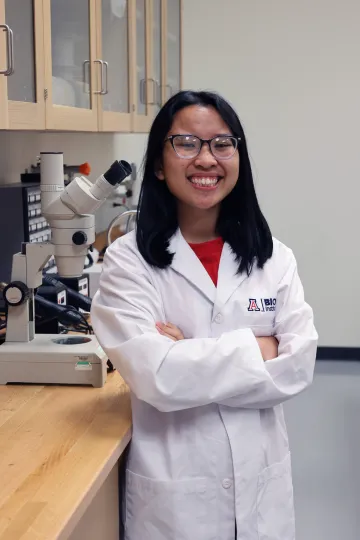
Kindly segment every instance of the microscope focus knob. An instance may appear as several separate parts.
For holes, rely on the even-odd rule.
[[[28,299],[30,295],[30,291],[28,287],[22,282],[18,281],[15,281],[10,283],[4,288],[3,292],[3,296],[5,301],[7,305],[12,306],[18,306],[24,303]]]
[[[74,233],[72,237],[72,240],[74,244],[79,246],[85,244],[87,241],[87,236],[85,232],[81,231],[78,231]]]

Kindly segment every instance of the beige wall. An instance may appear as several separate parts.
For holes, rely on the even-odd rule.
[[[356,0],[302,0],[298,2],[286,0],[251,0],[223,0],[219,2],[204,0],[184,0],[184,85],[188,88],[216,89],[232,102],[242,119],[248,140],[259,197],[274,234],[293,249],[297,258],[307,297],[314,308],[321,344],[329,346],[360,346],[360,319],[358,307],[360,299],[360,213],[359,209],[360,193],[360,71],[359,67],[360,47],[360,3]]]

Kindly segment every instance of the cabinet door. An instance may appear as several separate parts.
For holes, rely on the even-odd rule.
[[[158,113],[161,107],[162,103],[161,88],[163,76],[163,52],[162,27],[163,23],[162,10],[162,0],[152,0],[152,8],[151,12],[152,18],[152,51],[151,60],[152,76],[150,80],[152,87],[152,93],[153,115],[154,116]]]
[[[42,0],[4,0],[2,10],[4,23],[2,39],[6,36],[6,57],[7,73],[0,76],[7,79],[3,84],[7,104],[7,128],[19,130],[24,129],[45,129],[44,78],[43,21]]]
[[[138,132],[147,132],[151,125],[153,111],[152,110],[152,99],[153,85],[150,79],[151,41],[151,7],[150,0],[129,0],[130,19],[131,29],[131,63],[135,68],[133,74],[132,101],[133,113],[133,131]]]
[[[97,92],[101,92],[101,65],[96,58],[96,4],[96,0],[44,0],[45,81],[46,91],[46,129],[77,131],[98,131],[98,107]]]
[[[97,3],[97,22],[98,36],[97,43],[98,47],[97,51],[101,68],[101,94],[99,94],[99,125],[101,131],[131,131],[130,79],[129,64],[129,11],[128,0],[103,0]]]
[[[0,129],[8,129],[8,119],[7,96],[7,76],[4,74],[9,70],[8,60],[8,56],[7,52],[9,43],[7,32],[9,32],[5,26],[5,9],[4,0],[0,0]]]
[[[169,98],[180,90],[182,86],[182,42],[181,38],[182,32],[182,0],[163,0],[163,33],[164,51],[163,58],[164,64],[163,77],[162,96],[163,102],[167,101]]]

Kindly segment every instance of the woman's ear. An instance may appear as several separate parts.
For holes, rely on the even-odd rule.
[[[162,181],[165,180],[165,177],[162,165],[160,162],[158,162],[155,171],[155,175],[158,179]]]

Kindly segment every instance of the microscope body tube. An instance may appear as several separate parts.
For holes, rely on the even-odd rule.
[[[64,171],[63,152],[42,152],[40,155],[40,174],[41,182],[40,186],[41,192],[41,198],[42,214],[44,215],[48,206],[58,198],[60,193],[64,190]]]

